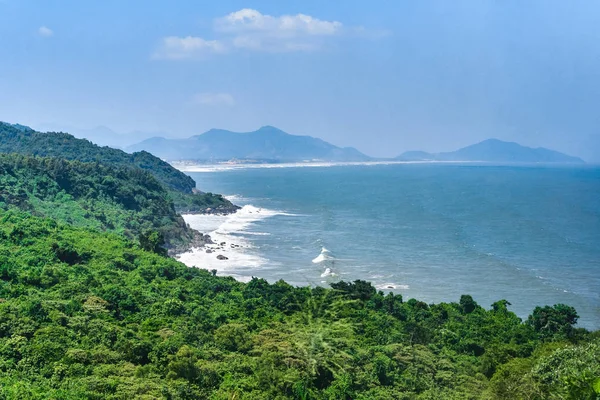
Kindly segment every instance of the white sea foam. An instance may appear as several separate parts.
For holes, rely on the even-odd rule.
[[[327,260],[327,256],[325,254],[321,253],[321,254],[312,260],[312,262],[316,264],[319,263],[323,262]]]
[[[326,268],[324,272],[321,275],[321,277],[325,278],[326,277],[334,276],[336,275],[330,268]]]
[[[233,195],[226,195],[224,196],[225,198],[233,203],[239,203],[243,202],[247,200],[246,198],[240,195],[236,194],[231,194]]]
[[[239,275],[232,271],[249,270],[258,268],[265,264],[268,260],[253,251],[254,245],[244,236],[251,235],[268,235],[268,233],[254,232],[248,230],[255,222],[278,215],[292,215],[278,211],[260,208],[250,205],[245,205],[235,213],[228,215],[183,215],[184,220],[194,229],[210,235],[215,244],[207,245],[202,248],[194,248],[189,251],[178,256],[179,260],[188,266],[209,269],[215,269],[220,273],[231,275],[242,280],[248,278],[243,275]],[[216,259],[220,255],[226,256],[226,260]]]
[[[377,289],[381,290],[392,289],[396,289],[407,290],[410,288],[409,285],[392,283],[382,283],[384,284],[379,284],[375,286]]]
[[[315,258],[311,261],[316,264],[324,262],[330,260],[334,260],[334,258],[331,254],[329,250],[324,247],[322,247],[321,253]]]
[[[337,275],[333,270],[334,262],[336,259],[326,247],[322,247],[320,254],[312,260],[312,263],[317,264],[322,264],[324,268],[325,268],[323,272],[320,276],[323,278],[329,277],[333,277]]]

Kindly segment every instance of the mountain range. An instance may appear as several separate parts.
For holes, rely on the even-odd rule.
[[[451,152],[429,153],[422,151],[407,151],[394,159],[404,161],[475,161],[509,163],[584,163],[583,159],[540,147],[536,148],[526,147],[514,142],[508,142],[495,139],[488,139],[483,141]]]
[[[156,136],[143,140],[150,134],[138,131],[127,134],[117,133],[106,127],[98,127],[93,129],[79,130],[77,136],[85,137],[95,143],[117,147],[123,147],[130,153],[145,151],[169,161],[181,160],[220,161],[236,159],[269,162],[330,161],[359,161],[390,160],[370,157],[351,147],[339,147],[318,138],[307,136],[292,135],[272,126],[265,126],[253,132],[241,133],[218,129],[212,129],[202,134],[186,138],[170,138],[163,136]],[[398,161],[473,161],[507,163],[584,163],[583,159],[541,147],[537,148],[526,147],[514,142],[509,142],[496,139],[488,139],[481,142],[450,152],[429,153],[424,151],[407,151],[392,159]],[[34,130],[24,125],[12,124],[13,128],[25,132]],[[143,141],[136,144],[130,144],[137,140]]]
[[[364,161],[381,160],[366,155],[351,147],[341,148],[317,138],[306,136],[292,135],[272,126],[265,126],[253,132],[241,133],[218,129],[212,129],[202,134],[185,139],[172,139],[161,137],[153,137],[126,148],[127,152],[146,151],[167,160],[190,160],[219,161],[236,159],[243,160],[255,160],[271,162],[326,161]],[[398,161],[472,161],[510,163],[584,163],[582,159],[544,148],[531,148],[512,142],[508,142],[496,139],[489,139],[451,152],[430,153],[422,151],[408,151],[392,159]]]
[[[169,139],[162,137],[156,137],[145,140],[135,145],[127,147],[126,151],[147,151],[166,160],[211,160],[215,161],[237,159],[272,161],[280,162],[287,161],[322,160],[333,161],[369,161],[370,157],[351,147],[341,148],[317,138],[306,136],[292,135],[272,126],[265,126],[253,132],[241,133],[218,129],[212,129],[202,134],[185,139]]]

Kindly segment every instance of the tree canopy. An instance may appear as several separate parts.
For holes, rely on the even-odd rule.
[[[558,319],[572,329],[555,329],[551,337],[535,323],[523,322],[500,301],[488,310],[463,297],[460,303],[427,304],[413,299],[406,301],[399,295],[381,293],[364,281],[337,283],[332,289],[291,286],[282,281],[271,284],[256,277],[246,284],[200,269],[188,267],[117,235],[79,228],[16,211],[0,211],[0,398],[9,399],[150,399],[154,398],[175,399],[441,399],[596,399],[600,361],[598,334],[572,327],[573,319]],[[556,305],[560,316],[564,308]]]
[[[59,158],[84,162],[99,163],[108,166],[120,168],[141,169],[153,175],[170,193],[177,210],[192,212],[200,212],[208,208],[219,208],[225,211],[235,211],[235,206],[221,196],[209,193],[193,194],[196,183],[191,177],[176,169],[166,162],[145,151],[129,154],[121,150],[108,147],[102,147],[84,139],[78,139],[68,133],[56,132],[41,133],[25,127],[0,122],[0,153],[16,153],[26,155]]]
[[[14,208],[31,212],[36,215],[49,217],[78,226],[110,231],[122,234],[131,239],[138,238],[141,233],[150,230],[155,231],[165,239],[168,247],[190,242],[195,234],[185,223],[182,217],[176,213],[170,195],[152,175],[144,170],[109,166],[95,162],[86,163],[55,158],[32,157],[15,154],[0,154],[0,208],[7,209]]]
[[[418,400],[457,399],[578,399],[600,399],[600,334],[576,327],[577,311],[566,304],[536,307],[524,322],[509,310],[510,303],[500,298],[487,309],[466,293],[455,303],[431,304],[376,290],[368,281],[336,282],[330,287],[294,287],[282,281],[271,283],[255,277],[246,284],[199,268],[190,268],[166,256],[166,247],[191,240],[193,234],[175,210],[236,209],[220,195],[189,193],[195,182],[148,153],[126,154],[60,133],[41,134],[25,127],[0,123],[0,151],[20,153],[0,156],[0,399],[305,399],[414,399]]]

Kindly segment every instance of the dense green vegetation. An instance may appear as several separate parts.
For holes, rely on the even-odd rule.
[[[13,125],[0,122],[0,153],[15,153],[29,155],[60,158],[85,162],[94,162],[119,168],[139,168],[150,173],[170,191],[177,210],[183,210],[193,212],[203,212],[206,204],[210,204],[212,208],[218,207],[224,211],[231,211],[236,208],[224,198],[209,193],[201,194],[191,194],[196,185],[192,178],[176,169],[166,162],[145,151],[129,154],[121,150],[98,146],[84,139],[78,139],[66,133],[58,133],[54,132],[44,133],[37,132],[21,125]]]
[[[256,278],[246,284],[200,269],[190,268],[166,256],[165,247],[193,241],[194,235],[175,210],[230,210],[234,207],[219,195],[191,193],[195,181],[148,153],[127,154],[59,133],[40,134],[26,127],[0,123],[0,152],[21,153],[0,156],[0,399],[420,399],[590,399],[600,399],[600,334],[575,328],[578,317],[574,308],[561,304],[536,308],[525,322],[509,311],[509,303],[501,299],[486,310],[466,294],[456,303],[429,304],[378,291],[365,281],[334,283],[331,288],[293,287],[281,281],[274,284]]]
[[[524,323],[509,310],[507,301],[498,301],[487,311],[466,295],[457,303],[431,305],[412,299],[404,302],[401,296],[379,292],[363,281],[334,283],[333,288],[295,288],[283,282],[272,284],[257,278],[246,284],[199,269],[189,268],[170,258],[144,250],[122,236],[69,226],[15,211],[0,211],[0,399],[288,399],[597,399],[600,388],[600,342],[597,334],[574,328],[577,313],[569,306],[538,307]]]
[[[238,207],[232,204],[220,194],[204,193],[190,195],[177,192],[172,192],[170,193],[176,208],[182,214],[197,212],[199,210],[206,213],[227,213],[236,211]]]
[[[78,139],[69,134],[56,132],[48,133],[42,133],[0,122],[0,153],[15,153],[48,157],[55,157],[86,162],[100,162],[107,165],[122,167],[137,167],[148,171],[169,188],[185,193],[190,193],[196,185],[192,178],[177,170],[167,163],[147,152],[141,152],[129,154],[121,150],[98,146],[84,139]]]
[[[187,227],[181,216],[176,213],[170,195],[158,181],[149,173],[143,170],[109,166],[97,163],[85,163],[60,159],[24,156],[16,154],[6,155],[0,154],[0,209],[16,208],[79,226],[112,231],[134,238],[147,231],[156,231],[165,238],[169,247],[190,242],[193,237],[193,231]]]

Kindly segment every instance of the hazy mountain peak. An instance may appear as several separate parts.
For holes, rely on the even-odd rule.
[[[258,133],[278,133],[287,134],[287,133],[280,129],[270,125],[266,125],[259,128],[259,129],[254,132]]]
[[[325,160],[330,161],[366,161],[369,157],[352,148],[341,148],[314,137],[293,135],[287,133],[276,127],[267,125],[251,132],[235,132],[219,129],[212,129],[202,134],[186,139],[179,139],[175,140],[165,139],[159,143],[151,140],[146,140],[138,144],[128,147],[129,151],[147,150],[165,159],[172,160],[219,160],[242,159],[281,161]]]
[[[509,142],[494,138],[490,138],[482,141],[462,148],[452,152],[434,153],[428,153],[420,151],[412,151],[406,152],[396,158],[402,160],[425,160],[448,161],[473,161],[511,163],[585,163],[582,159],[551,150],[542,147],[534,148],[523,146],[515,142]]]

